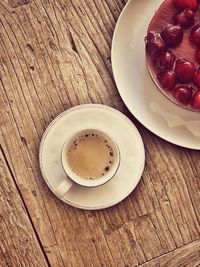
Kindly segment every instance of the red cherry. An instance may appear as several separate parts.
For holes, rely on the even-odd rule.
[[[162,52],[155,60],[155,62],[157,66],[160,70],[170,70],[172,69],[176,58],[173,52],[169,50]]]
[[[162,88],[166,90],[170,90],[173,89],[176,84],[176,75],[174,71],[166,70],[168,71],[163,71],[159,73],[158,72],[157,78]]]
[[[200,109],[200,90],[198,90],[198,92],[197,90],[193,96],[193,98],[192,103],[195,108]]]
[[[159,54],[163,52],[165,49],[165,44],[160,34],[160,33],[152,31],[148,32],[146,39],[146,46],[147,50],[150,54],[154,56]]]
[[[194,12],[192,10],[188,9],[180,13],[181,14],[176,15],[175,19],[175,23],[179,25],[184,28],[187,28],[193,25],[194,23]]]
[[[174,6],[179,10],[190,9],[194,10],[196,9],[198,5],[198,1],[196,0],[173,0]]]
[[[198,68],[195,74],[194,78],[194,82],[196,86],[200,87],[200,68]]]
[[[197,49],[196,54],[196,58],[199,64],[200,62],[200,49]]]
[[[174,95],[175,99],[184,104],[186,104],[190,102],[192,98],[192,92],[193,88],[190,86],[179,86],[175,88]]]
[[[175,70],[177,78],[178,81],[182,83],[187,83],[192,81],[195,74],[195,65],[191,62],[185,59],[178,59],[176,62],[175,66]]]
[[[181,26],[179,25],[166,24],[161,32],[161,36],[166,43],[167,46],[172,47],[178,46],[181,43],[183,39],[183,30]]]
[[[200,44],[200,24],[198,24],[194,26],[193,27],[191,31],[191,41],[195,44],[199,46]]]

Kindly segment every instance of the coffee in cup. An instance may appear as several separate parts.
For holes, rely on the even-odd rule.
[[[74,173],[81,177],[85,179],[96,179],[100,178],[106,174],[112,168],[115,156],[113,148],[109,141],[104,137],[97,133],[90,132],[83,135],[83,134],[79,136],[73,141],[71,145],[66,152],[66,156],[70,167]]]

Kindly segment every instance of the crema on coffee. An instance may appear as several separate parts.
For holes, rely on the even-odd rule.
[[[67,155],[67,159],[71,170],[79,176],[86,179],[97,179],[105,175],[112,167],[114,160],[115,155],[114,154],[113,149],[111,145],[108,140],[101,136],[97,134],[93,133],[89,133],[80,136],[73,141],[69,148],[67,152],[66,150]]]

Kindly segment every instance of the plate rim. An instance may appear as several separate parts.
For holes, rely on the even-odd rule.
[[[145,149],[143,140],[141,135],[139,131],[133,122],[124,114],[118,110],[109,106],[102,104],[81,104],[72,107],[62,112],[51,121],[46,128],[42,136],[39,147],[39,163],[41,174],[47,185],[51,191],[57,198],[71,206],[77,208],[85,210],[99,210],[109,208],[121,202],[122,201],[132,193],[137,186],[142,177],[142,175],[144,171],[145,163]],[[106,109],[113,112],[118,114],[122,117],[132,126],[136,133],[140,141],[142,150],[141,153],[141,163],[140,168],[138,174],[136,178],[136,182],[133,187],[130,188],[125,195],[124,195],[118,199],[108,203],[102,205],[102,204],[95,206],[91,206],[93,207],[79,205],[63,198],[58,197],[58,195],[56,195],[55,190],[50,183],[49,180],[46,175],[44,169],[42,162],[42,152],[44,143],[49,131],[50,131],[51,127],[61,118],[69,113],[73,112],[75,110],[83,108],[87,108],[90,107]]]
[[[173,140],[173,138],[164,137],[157,131],[153,129],[147,125],[142,121],[140,119],[137,115],[135,115],[134,109],[128,103],[126,100],[126,98],[122,92],[123,90],[118,89],[120,88],[120,87],[118,83],[118,80],[116,76],[114,64],[114,48],[116,41],[116,37],[118,29],[120,26],[121,20],[124,15],[126,12],[131,2],[136,2],[136,0],[129,0],[125,5],[122,10],[119,16],[116,24],[115,27],[112,39],[111,48],[111,63],[113,75],[116,85],[118,92],[124,103],[133,116],[147,129],[158,137],[174,145],[176,145],[180,147],[195,150],[200,150],[200,145],[199,147],[192,145],[185,145],[182,143],[177,142]]]

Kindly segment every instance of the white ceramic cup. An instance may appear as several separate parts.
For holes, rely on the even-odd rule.
[[[75,182],[76,183],[82,186],[91,187],[99,186],[106,183],[107,182],[114,176],[118,169],[120,164],[120,152],[117,144],[111,136],[104,132],[98,129],[83,129],[73,133],[65,142],[62,148],[61,156],[61,160],[63,168],[66,174],[66,178],[60,183],[56,189],[56,193],[60,198],[64,197],[64,196],[72,186]],[[101,137],[108,141],[109,144],[112,148],[114,157],[113,158],[113,163],[111,168],[103,175],[99,178],[91,179],[86,179],[81,177],[74,172],[73,171],[70,166],[68,160],[67,156],[67,152],[69,149],[73,144],[73,142],[81,136],[85,135],[87,134],[96,134]]]

